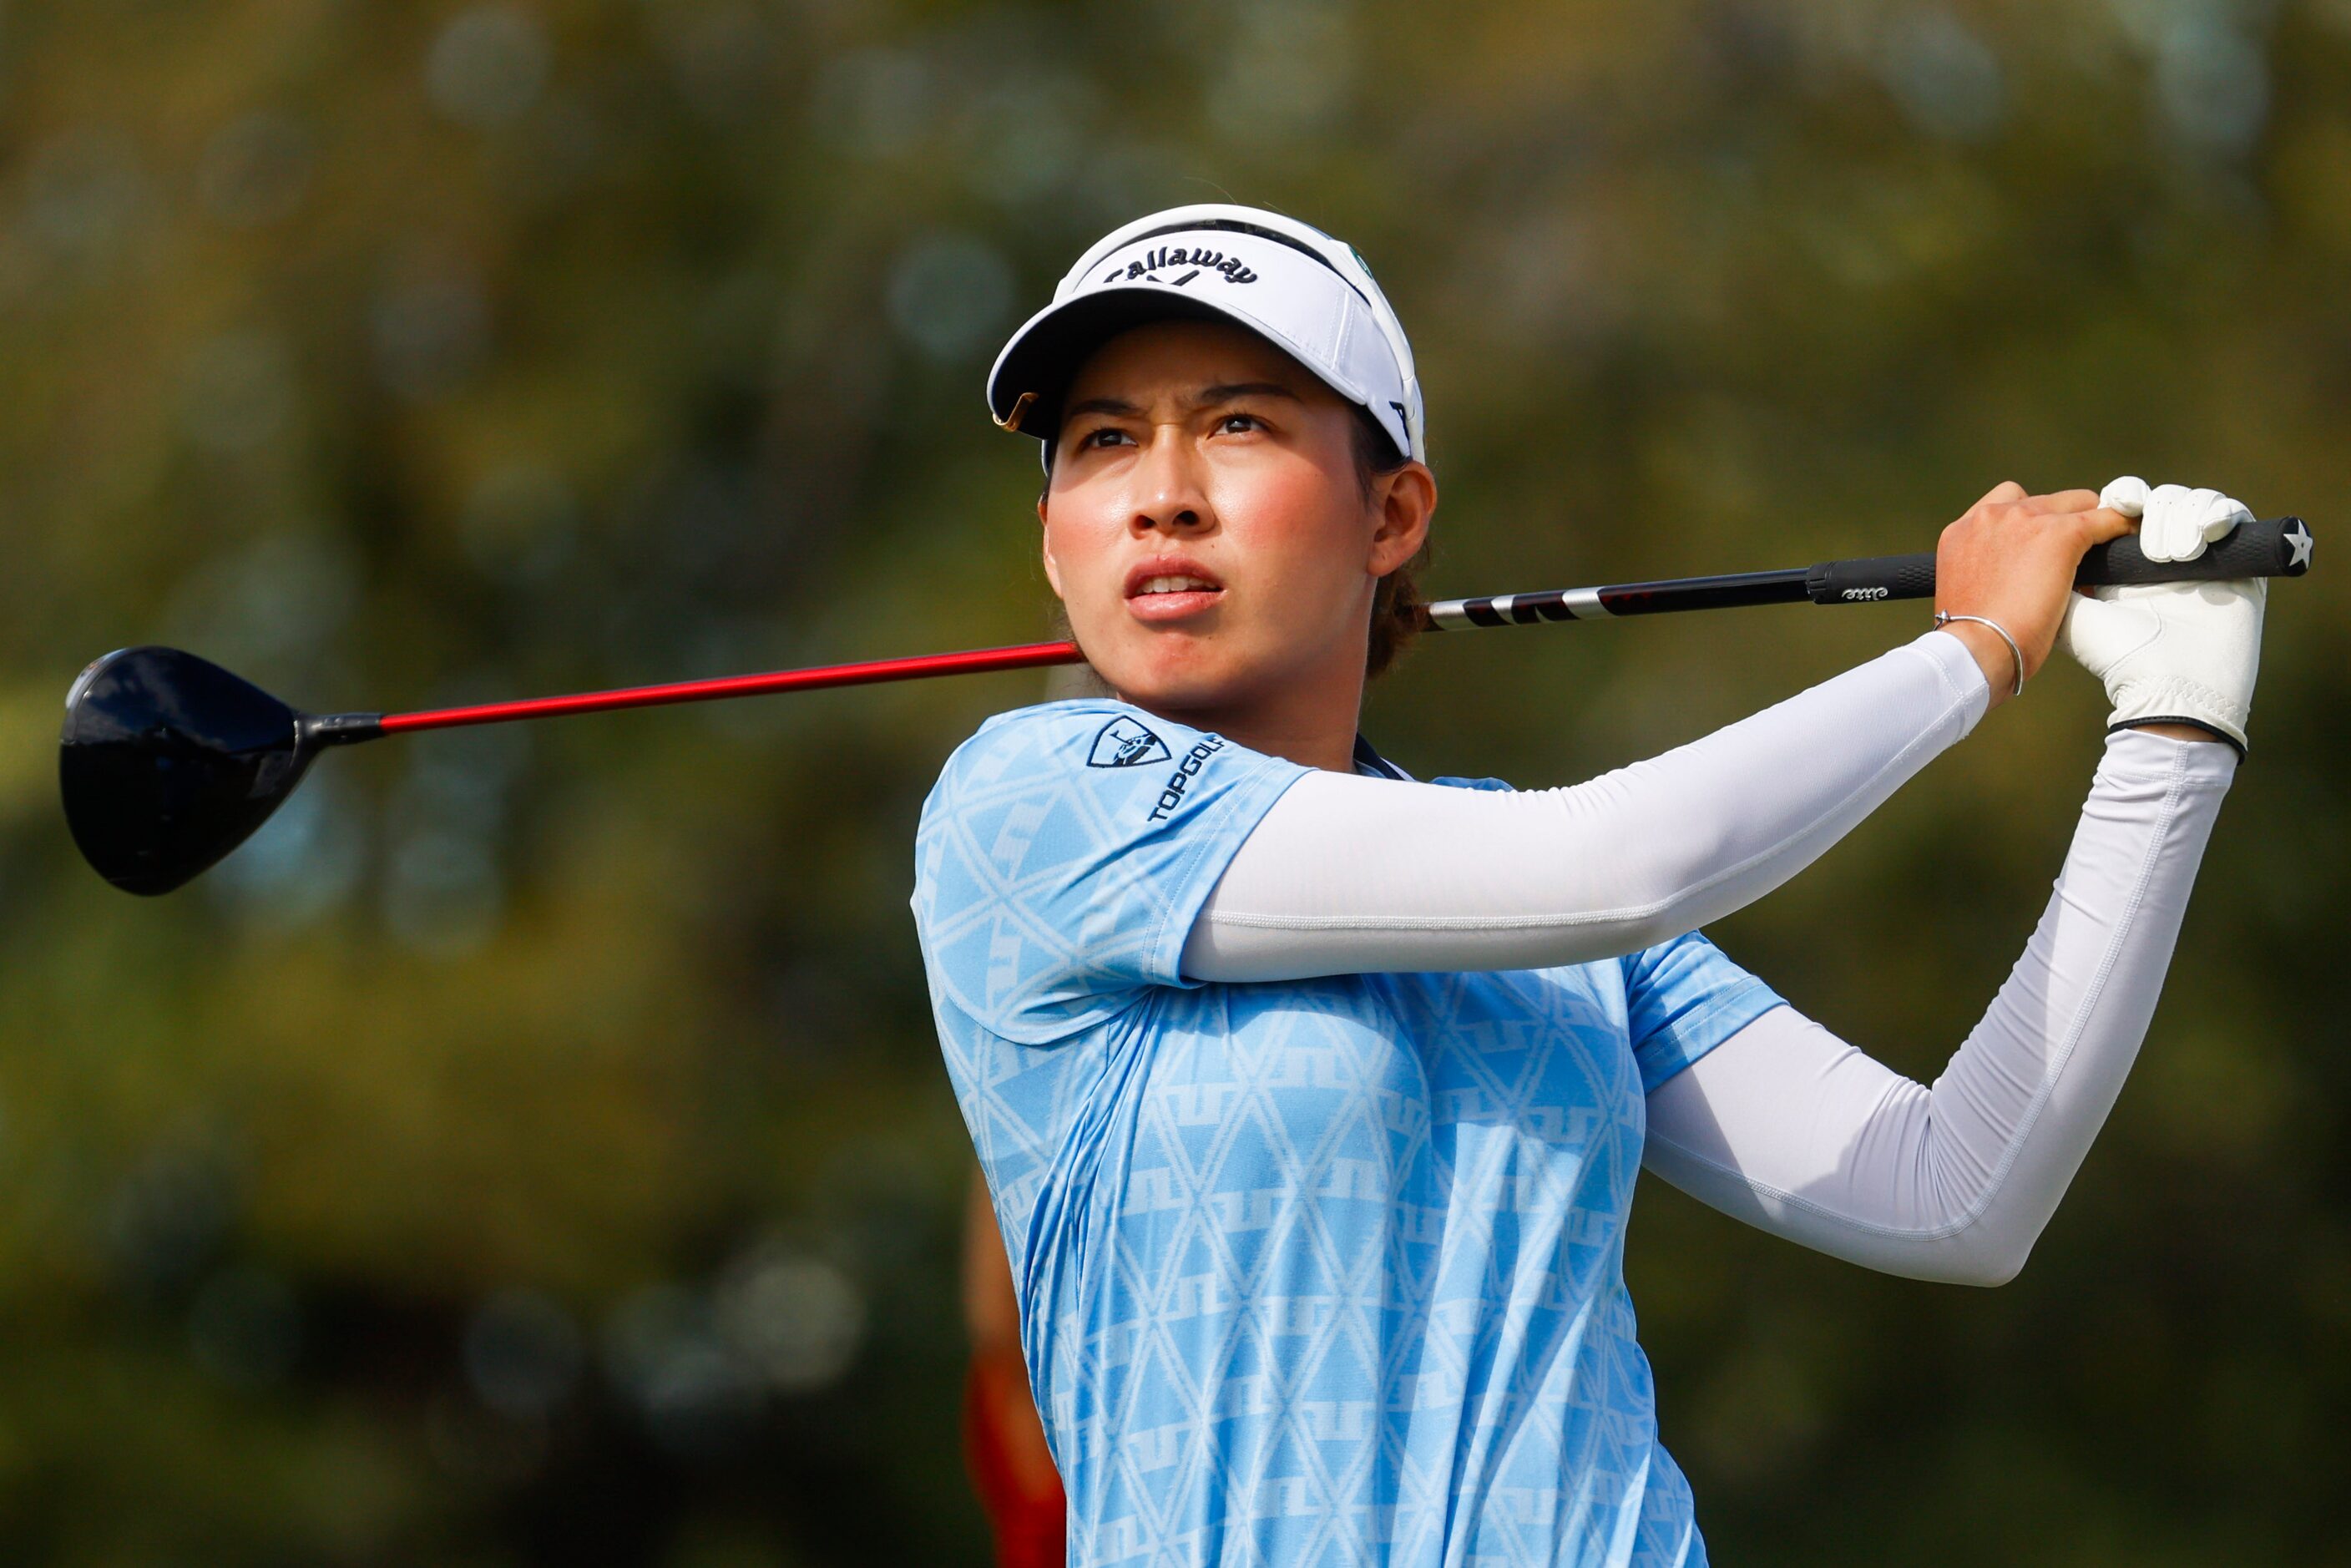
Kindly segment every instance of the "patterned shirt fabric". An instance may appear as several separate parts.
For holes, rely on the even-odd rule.
[[[1071,1501],[1071,1562],[1087,1564],[1692,1565],[1705,1562],[1687,1482],[1658,1440],[1653,1388],[1621,1272],[1624,1239],[1644,1141],[1645,1093],[1781,1001],[1696,933],[1618,960],[1536,971],[1366,975],[1247,985],[1197,984],[1177,971],[1190,924],[1242,841],[1303,768],[1110,700],[1050,703],[992,718],[951,758],[921,817],[914,905],[946,1061],[988,1183],[1019,1291],[1029,1371]]]

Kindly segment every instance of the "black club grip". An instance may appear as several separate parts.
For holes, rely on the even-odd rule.
[[[1933,597],[1936,580],[1936,558],[1932,552],[1832,561],[1817,564],[1808,570],[1804,585],[1808,598],[1815,604],[1855,603]]]
[[[2150,563],[2141,552],[2135,536],[2126,536],[2091,549],[2074,580],[2084,586],[2304,575],[2309,569],[2314,538],[2301,517],[2288,517],[2242,524],[2191,562]],[[1805,595],[1815,604],[1854,603],[1931,597],[1935,588],[1935,559],[1932,552],[1823,562],[1807,570]]]
[[[2075,582],[2087,587],[2168,581],[2303,576],[2310,568],[2313,537],[2301,517],[2287,517],[2243,523],[2189,562],[2152,563],[2141,553],[2136,535],[2127,535],[2092,548],[2085,556]]]

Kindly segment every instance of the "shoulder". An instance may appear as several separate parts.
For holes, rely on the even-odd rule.
[[[1115,701],[1082,699],[1029,707],[992,719],[951,756],[925,806],[917,843],[913,905],[927,963],[942,998],[1001,1036],[1038,1044],[1124,1009],[1143,987],[1183,985],[1179,963],[1186,932],[1233,852],[1283,789],[1306,768]]]
[[[1476,779],[1450,776],[1439,776],[1426,781],[1435,786],[1483,791],[1515,792],[1515,787],[1505,780],[1489,778]]]
[[[1456,776],[1438,776],[1421,781],[1372,747],[1360,734],[1356,739],[1356,772],[1407,782],[1425,782],[1432,786],[1487,792],[1515,792],[1515,787],[1505,780],[1490,778],[1473,778]]]
[[[948,758],[929,801],[932,810],[954,802],[973,792],[1029,786],[1098,773],[1145,768],[1155,763],[1170,762],[1204,738],[1202,734],[1107,697],[1057,701],[1017,709],[990,717]]]
[[[1167,837],[1197,850],[1206,829],[1222,833],[1239,824],[1243,831],[1304,768],[1114,699],[1087,698],[1039,705],[993,717],[951,755],[924,807],[919,840],[927,842],[947,833],[986,844],[989,858],[1024,860],[1046,841],[1074,856],[1100,856]]]

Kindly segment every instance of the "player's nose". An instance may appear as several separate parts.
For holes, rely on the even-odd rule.
[[[1130,525],[1137,533],[1157,531],[1195,533],[1213,525],[1214,516],[1199,470],[1196,446],[1181,425],[1173,423],[1155,424],[1134,472],[1134,511]]]

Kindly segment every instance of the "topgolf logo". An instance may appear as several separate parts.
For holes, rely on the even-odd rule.
[[[1183,802],[1189,782],[1198,774],[1207,759],[1228,744],[1221,736],[1209,735],[1190,748],[1169,778],[1147,819],[1152,821],[1162,821],[1171,815]]]
[[[1166,759],[1171,755],[1166,746],[1155,733],[1131,717],[1121,716],[1111,720],[1098,733],[1092,745],[1087,765],[1092,768],[1128,768]]]

